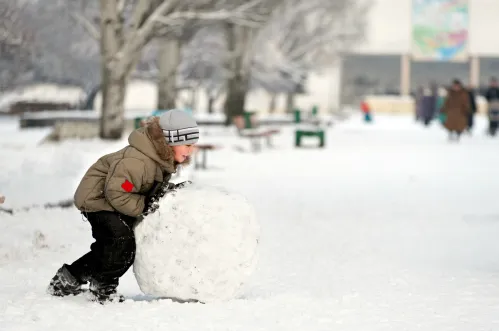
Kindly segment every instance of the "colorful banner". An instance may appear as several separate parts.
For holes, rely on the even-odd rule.
[[[469,11],[468,0],[413,0],[412,5],[412,56],[415,61],[468,61],[469,15]]]

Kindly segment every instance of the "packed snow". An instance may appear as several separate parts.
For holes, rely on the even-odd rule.
[[[261,227],[258,265],[243,293],[232,301],[203,304],[158,300],[142,294],[131,269],[122,279],[118,290],[128,298],[124,303],[101,305],[78,298],[54,298],[44,293],[50,279],[63,262],[69,263],[87,251],[92,240],[89,225],[75,209],[19,208],[71,198],[82,174],[102,154],[121,148],[126,142],[70,141],[52,145],[38,145],[44,133],[40,131],[18,131],[16,122],[0,123],[0,193],[7,197],[2,207],[18,209],[13,216],[0,212],[0,329],[5,330],[242,330],[454,330],[497,330],[499,326],[499,207],[497,201],[497,175],[499,167],[499,139],[485,136],[486,120],[479,118],[473,135],[463,137],[460,143],[450,143],[438,122],[426,129],[407,116],[392,117],[375,115],[374,122],[366,125],[357,115],[328,129],[326,149],[315,149],[316,141],[309,136],[306,148],[295,149],[292,127],[284,127],[275,141],[275,147],[256,154],[250,152],[250,142],[235,135],[233,130],[218,127],[202,128],[202,141],[221,145],[223,149],[208,153],[208,171],[189,169],[189,179],[200,185],[219,185],[245,196],[255,208]]]
[[[253,208],[244,197],[220,187],[203,186],[195,184],[188,184],[182,189],[170,192],[160,199],[158,210],[148,216],[136,226],[135,231],[137,247],[133,270],[139,286],[143,293],[162,298],[172,298],[183,301],[199,301],[204,303],[225,301],[236,298],[256,267],[258,256],[257,250],[260,234],[260,227]]]

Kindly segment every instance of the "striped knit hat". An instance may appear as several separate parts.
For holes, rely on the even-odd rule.
[[[199,138],[199,129],[196,122],[187,112],[176,109],[172,109],[162,114],[159,119],[159,123],[167,142],[171,146],[195,144]]]

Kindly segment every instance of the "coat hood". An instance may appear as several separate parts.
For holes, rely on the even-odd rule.
[[[165,170],[170,173],[174,173],[176,171],[176,167],[173,150],[170,146],[168,146],[157,118],[154,118],[146,124],[146,126],[135,130],[131,133],[128,139],[129,145],[135,148],[158,163]]]

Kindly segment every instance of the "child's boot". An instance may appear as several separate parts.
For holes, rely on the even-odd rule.
[[[91,280],[90,285],[90,292],[93,296],[93,300],[98,302],[102,304],[109,302],[125,302],[125,297],[117,292],[118,280],[109,283],[107,282],[100,282],[95,280]]]
[[[69,272],[65,263],[57,272],[55,276],[51,280],[47,290],[48,293],[54,296],[61,296],[77,295],[83,292],[82,285],[84,284]]]

